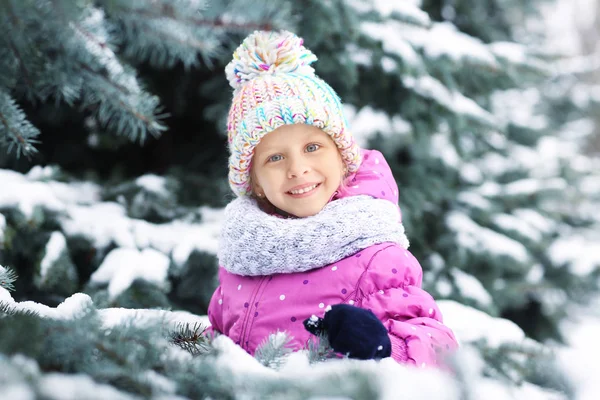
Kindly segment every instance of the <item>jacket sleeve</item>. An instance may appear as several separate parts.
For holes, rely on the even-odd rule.
[[[418,262],[410,252],[395,244],[383,248],[373,255],[359,284],[357,304],[360,308],[370,309],[382,322],[388,330],[392,347],[392,356],[397,362],[411,364],[421,367],[430,366],[445,367],[443,360],[444,356],[459,346],[451,329],[444,325],[441,312],[432,296],[421,288],[422,280],[422,269]]]

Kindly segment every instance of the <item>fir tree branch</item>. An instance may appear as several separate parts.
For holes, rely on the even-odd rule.
[[[39,317],[39,315],[36,311],[27,309],[28,310],[20,310],[15,307],[10,303],[0,301],[0,317],[5,316],[10,316],[21,315],[31,317]]]
[[[18,60],[19,68],[23,74],[23,78],[25,82],[28,86],[33,86],[33,83],[31,77],[30,79],[30,74],[24,63],[23,58],[17,47],[15,45],[13,41],[9,39],[8,41],[7,41],[11,50],[14,54],[16,59]]]
[[[100,39],[87,30],[81,27],[81,25],[77,23],[73,22],[72,21],[71,26],[88,39],[96,44],[103,49],[106,49],[108,46],[107,42]]]
[[[153,118],[143,114],[133,108],[120,98],[116,102],[120,108],[125,111],[144,124],[144,129],[141,135],[143,141],[145,134],[143,133],[148,132],[154,136],[158,135],[160,131],[167,129],[157,121],[166,116],[165,114],[152,115]],[[82,63],[78,66],[91,75],[99,78],[105,82],[107,86],[112,87],[126,96],[139,95],[131,92],[130,90],[111,79],[107,74],[108,70],[98,71],[94,70],[91,66]],[[103,91],[105,95],[105,100],[99,102],[105,103],[113,100],[114,96],[115,95],[108,90],[103,90],[104,86],[100,85],[94,89]],[[129,133],[129,134],[133,139],[138,135]],[[117,132],[122,134],[124,132]]]
[[[291,338],[286,332],[277,332],[276,334],[272,334],[265,338],[255,352],[255,358],[263,365],[274,369],[278,369],[284,364],[286,357],[294,351],[290,346]]]
[[[328,339],[326,335],[322,335],[318,336],[312,336],[307,343],[305,350],[308,350],[308,357],[311,364],[328,360],[328,359],[337,358],[336,353],[330,345]]]
[[[9,94],[0,89],[0,146],[4,146],[8,148],[8,153],[11,153],[13,147],[17,146],[16,154],[18,158],[22,153],[27,156],[38,151],[31,144],[39,141],[32,139],[39,135],[39,131],[27,120],[25,114],[16,104]]]
[[[211,353],[210,339],[205,334],[207,328],[196,322],[191,328],[189,323],[177,325],[177,331],[171,333],[170,338],[171,342],[194,356],[205,355]]]
[[[33,87],[33,81],[31,78],[31,74],[27,68],[23,56],[14,42],[11,38],[8,38],[7,41],[10,49],[14,55],[17,61],[25,82],[28,86]],[[23,25],[20,20],[15,13],[11,2],[9,1],[4,4],[5,9],[9,17],[12,27],[9,31],[22,32],[23,30]]]
[[[257,23],[240,23],[226,22],[221,18],[213,19],[215,20],[200,18],[189,18],[177,19],[173,7],[168,4],[162,4],[161,8],[154,7],[152,10],[151,7],[156,3],[152,2],[149,7],[143,8],[131,8],[114,6],[114,9],[118,9],[126,14],[135,14],[145,18],[158,19],[163,19],[167,17],[174,20],[202,27],[213,28],[230,28],[243,31],[264,30],[272,30],[273,26],[268,22],[263,24]]]
[[[83,63],[79,63],[78,67],[92,75],[96,76],[104,81],[108,85],[113,87],[127,96],[135,94],[128,89],[124,86],[119,84],[113,80],[111,80],[107,73],[106,68],[101,71],[94,70],[91,66]]]
[[[13,269],[0,266],[0,287],[1,287],[9,291],[14,291],[14,287],[13,283],[15,282],[18,277],[16,273]]]

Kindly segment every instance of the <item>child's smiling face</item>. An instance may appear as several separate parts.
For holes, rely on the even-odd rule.
[[[318,214],[329,201],[341,183],[344,172],[344,164],[340,154],[333,140],[324,131],[311,125],[299,124],[281,126],[263,137],[256,147],[252,162],[253,188],[254,194],[263,196],[273,205],[281,210],[298,217],[306,217]]]

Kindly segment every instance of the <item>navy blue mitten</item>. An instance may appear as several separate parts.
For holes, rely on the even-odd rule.
[[[344,304],[333,305],[330,310],[326,312],[323,318],[312,317],[305,320],[304,325],[307,330],[317,336],[325,335],[334,351],[346,355],[350,358],[361,359],[379,359],[391,356],[391,342],[386,329],[380,320],[371,311]]]

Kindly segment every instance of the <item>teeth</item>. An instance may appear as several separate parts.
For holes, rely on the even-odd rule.
[[[290,193],[295,195],[300,194],[302,194],[310,191],[314,189],[319,185],[317,184],[313,185],[312,186],[297,190],[293,190],[288,193]]]

